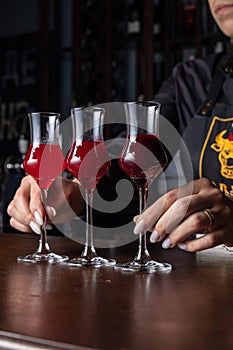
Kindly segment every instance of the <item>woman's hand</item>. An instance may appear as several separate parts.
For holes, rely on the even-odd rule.
[[[150,239],[152,243],[163,241],[162,248],[171,248],[176,246],[187,251],[193,252],[213,247],[220,244],[233,245],[233,202],[230,195],[226,195],[214,186],[208,179],[203,178],[189,183],[164,195],[141,214],[135,218],[136,224],[134,232],[136,235],[141,231],[148,230],[152,232]],[[197,233],[205,233],[200,237],[188,240],[188,237]]]
[[[10,217],[10,223],[12,227],[24,232],[34,232],[40,235],[41,227],[45,215],[45,211],[41,199],[41,191],[36,181],[29,175],[23,178],[20,186],[16,192],[14,198],[10,203],[7,210],[8,214]],[[48,222],[59,223],[64,222],[69,220],[77,214],[80,214],[84,208],[84,202],[77,183],[76,181],[72,181],[59,177],[52,184],[48,192],[46,207],[46,211],[48,218]]]

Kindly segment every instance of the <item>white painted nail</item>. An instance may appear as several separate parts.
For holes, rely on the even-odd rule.
[[[150,238],[150,242],[152,243],[156,243],[158,241],[159,237],[159,235],[157,231],[155,230],[154,230],[151,235]]]
[[[42,225],[43,224],[43,220],[41,216],[38,211],[35,211],[34,213],[34,217],[36,221],[36,222],[38,225]]]
[[[134,222],[137,223],[139,216],[140,215],[136,215],[133,219]]]
[[[145,221],[143,219],[139,221],[138,221],[134,229],[134,234],[136,234],[136,235],[140,233],[142,233],[147,229]]]
[[[50,218],[51,216],[51,218],[56,216],[56,211],[54,207],[48,206],[46,207],[46,211],[49,216]]]
[[[164,240],[162,244],[162,246],[165,250],[166,249],[170,248],[171,244],[171,242],[169,238],[168,238]]]
[[[37,234],[40,235],[41,234],[41,230],[37,223],[33,221],[30,221],[29,225],[32,230]]]
[[[178,247],[183,250],[187,250],[187,245],[184,243],[180,243],[179,242]]]

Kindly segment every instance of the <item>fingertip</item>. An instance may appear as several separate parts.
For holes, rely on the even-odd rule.
[[[51,206],[47,206],[46,209],[46,211],[49,217],[52,218],[56,216],[56,212],[55,208]]]
[[[155,230],[154,230],[151,235],[150,237],[150,241],[151,243],[155,243],[158,242],[159,238],[159,235],[157,231]]]
[[[137,235],[144,232],[145,230],[146,232],[147,226],[144,220],[142,219],[140,220],[136,223],[136,225],[134,229],[134,234]]]
[[[53,228],[51,224],[46,224],[46,229],[48,230],[52,230],[52,228]]]
[[[36,222],[32,221],[30,221],[29,225],[33,232],[34,232],[39,235],[41,234],[41,230],[39,226]]]
[[[187,244],[183,242],[181,243],[179,243],[178,246],[179,249],[187,251]]]
[[[34,217],[36,222],[38,225],[42,225],[43,223],[43,219],[39,212],[36,210],[34,213]]]

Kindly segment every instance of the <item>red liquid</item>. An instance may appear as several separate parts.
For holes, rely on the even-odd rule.
[[[102,176],[107,172],[110,167],[110,162],[108,154],[106,150],[104,142],[98,141],[82,141],[81,145],[74,142],[66,158],[66,167],[70,172],[74,176],[78,179],[81,185],[85,188],[90,189],[94,189],[96,185]]]
[[[149,134],[139,134],[135,136],[135,140],[129,139],[126,143],[123,150],[122,155],[119,160],[119,165],[128,176],[139,186],[144,183],[148,185],[153,181],[155,177],[160,174],[167,163],[167,158],[165,154],[162,146],[157,136]]]
[[[44,188],[48,189],[54,179],[60,174],[61,174],[64,169],[64,158],[61,150],[59,145],[55,144],[30,144],[28,151],[24,160],[23,164],[25,171],[36,179],[40,187],[40,188]]]

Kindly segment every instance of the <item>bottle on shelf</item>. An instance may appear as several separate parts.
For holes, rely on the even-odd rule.
[[[142,2],[139,0],[133,0],[129,6],[128,9],[128,13],[127,30],[128,34],[132,35],[134,34],[138,34],[141,32],[142,28],[142,9],[140,3]]]
[[[163,29],[162,27],[163,21],[163,2],[160,0],[154,0],[154,18],[153,29],[153,33],[156,38],[161,38]]]
[[[19,154],[15,156],[10,156],[6,159],[4,167],[5,169],[5,173],[8,174],[12,173],[13,174],[25,174],[23,167],[23,160],[26,154],[28,146],[28,141],[25,135],[23,134],[21,134],[18,140],[18,150]]]
[[[2,224],[4,232],[11,232],[15,230],[10,226],[9,221],[9,217],[7,213],[7,207],[10,202],[13,198],[16,191],[19,186],[22,179],[25,175],[25,172],[23,166],[23,160],[26,154],[28,146],[28,140],[25,135],[21,134],[18,140],[18,150],[16,151],[16,155],[12,155],[6,158],[4,165],[5,180],[3,186],[3,194],[2,199],[3,197],[2,210]]]

